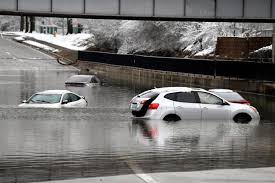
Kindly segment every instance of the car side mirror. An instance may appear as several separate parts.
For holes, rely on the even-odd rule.
[[[62,100],[62,104],[68,104],[70,102],[68,100],[64,100],[63,102]]]
[[[79,96],[84,99],[86,98],[83,96]]]
[[[22,103],[27,103],[27,100],[23,100]]]

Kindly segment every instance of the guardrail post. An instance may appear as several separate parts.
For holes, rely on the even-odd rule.
[[[20,21],[20,31],[23,32],[24,30],[25,21],[25,17],[23,16],[21,16]]]
[[[275,45],[275,24],[273,24],[273,28],[272,41],[272,63],[275,64],[275,47],[274,49]]]

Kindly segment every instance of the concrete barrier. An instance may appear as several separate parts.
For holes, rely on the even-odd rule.
[[[221,77],[216,77],[207,75],[184,73],[165,71],[146,69],[139,68],[127,66],[122,66],[109,64],[105,64],[96,62],[87,62],[83,61],[79,63],[79,67],[82,73],[95,74],[104,79],[111,81],[123,83],[126,85],[130,85],[135,86],[137,85],[141,88],[166,87],[171,86],[185,86],[200,87],[208,89],[211,88],[228,88],[233,89],[239,91],[251,92],[264,94],[271,95],[275,95],[275,85],[271,82],[251,80],[235,78]]]

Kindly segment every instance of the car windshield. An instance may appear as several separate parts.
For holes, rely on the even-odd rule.
[[[235,92],[212,92],[215,94],[229,101],[237,101],[244,100],[244,98],[237,93]]]
[[[35,95],[31,97],[28,101],[28,103],[32,103],[47,104],[52,104],[59,103],[62,95],[60,94],[35,94]]]
[[[89,83],[91,80],[92,76],[85,76],[81,75],[83,76],[79,75],[75,75],[77,76],[73,76],[69,78],[66,82],[67,83]]]

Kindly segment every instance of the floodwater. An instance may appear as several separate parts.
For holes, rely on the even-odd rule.
[[[226,168],[242,168],[275,166],[275,143],[274,102],[274,98],[254,95],[247,95],[252,102],[259,101],[258,105],[263,108],[261,112],[264,123],[236,124],[231,121],[182,121],[175,123],[167,123],[163,121],[138,121],[132,120],[128,107],[130,99],[140,91],[140,89],[122,86],[118,83],[106,84],[102,86],[90,87],[75,87],[65,88],[64,81],[70,76],[77,73],[77,71],[11,71],[7,73],[0,71],[0,99],[1,103],[0,110],[0,182],[25,182],[55,180],[78,178],[84,177],[103,176],[134,173],[131,166],[133,162],[145,172],[163,172],[200,170]],[[89,107],[82,109],[21,109],[16,106],[32,94],[45,89],[69,89],[85,96],[89,103]]]
[[[135,95],[143,90],[137,86],[126,86],[116,82],[106,82],[104,86],[65,88],[64,81],[70,76],[79,73],[74,68],[54,65],[52,60],[48,60],[46,64],[40,60],[11,59],[9,63],[19,63],[16,68],[0,59],[0,179],[0,183],[32,182],[69,179],[87,177],[116,175],[133,173],[133,164],[146,172],[163,172],[186,171],[231,168],[270,167],[275,165],[275,98],[250,94],[244,94],[259,110],[262,118],[261,123],[253,122],[249,124],[236,124],[231,121],[181,121],[174,123],[167,123],[163,121],[137,121],[132,119],[128,107],[130,99]],[[37,91],[41,91],[47,89],[69,89],[86,97],[89,103],[88,108],[78,109],[21,109],[16,106]],[[10,55],[0,51],[0,57]],[[33,68],[29,69],[26,64],[37,65]],[[22,51],[25,55],[27,51]]]

